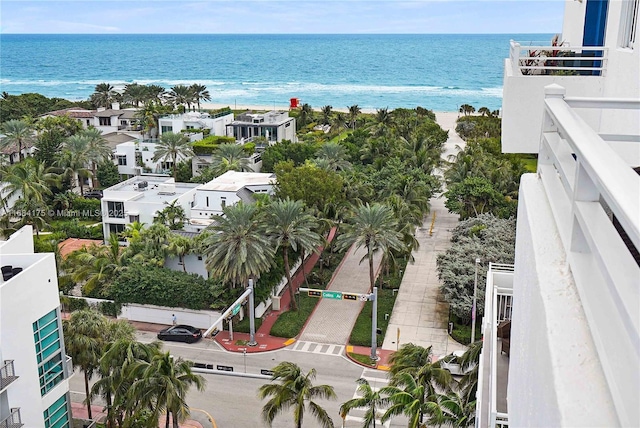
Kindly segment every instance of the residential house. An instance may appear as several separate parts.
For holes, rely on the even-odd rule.
[[[121,131],[139,132],[142,129],[137,118],[137,113],[138,109],[132,108],[120,109],[119,103],[113,103],[111,109],[107,109],[101,106],[93,115],[93,121],[92,125],[96,128],[101,130],[105,134]]]
[[[0,427],[70,427],[72,417],[69,390],[69,377],[73,375],[72,360],[66,355],[63,334],[55,257],[53,253],[34,253],[33,231],[31,226],[25,226],[10,236],[7,241],[0,241],[0,257],[3,274],[0,283]]]
[[[266,113],[251,113],[249,112],[238,115],[234,121],[227,125],[226,136],[233,136],[239,144],[251,141],[258,137],[264,137],[271,144],[285,140],[296,141],[296,125],[295,118],[289,116],[288,111],[271,111]]]
[[[226,126],[232,122],[234,118],[233,112],[229,109],[224,109],[212,114],[204,112],[189,112],[181,114],[175,114],[163,116],[159,119],[160,135],[166,132],[180,133],[185,130],[190,130],[195,134],[199,134],[198,130],[209,130],[209,135],[217,135],[221,136],[225,135],[226,130]],[[195,141],[203,138],[202,134],[200,137],[191,141]]]
[[[537,173],[522,176],[519,193],[515,261],[514,266],[491,265],[487,276],[483,347],[480,363],[477,406],[477,427],[530,426],[640,426],[640,268],[640,122],[640,47],[638,43],[640,1],[568,0],[565,7],[564,28],[560,39],[570,50],[566,57],[558,57],[558,44],[533,49],[551,53],[544,58],[528,53],[523,59],[520,48],[526,43],[511,44],[510,56],[505,62],[502,151],[538,154]]]

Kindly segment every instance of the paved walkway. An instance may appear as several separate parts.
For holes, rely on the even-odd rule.
[[[350,336],[352,329],[364,303],[345,300],[336,300],[323,298],[317,305],[300,336],[300,341],[328,344],[346,344]],[[341,262],[326,290],[356,293],[369,293],[370,286],[368,261],[359,262],[366,253],[366,248],[355,249],[351,247]],[[374,256],[374,270],[379,271],[382,255],[379,253]]]
[[[437,275],[436,262],[438,254],[445,252],[450,246],[451,231],[458,223],[458,215],[449,213],[444,205],[445,199],[443,195],[438,195],[430,200],[431,212],[422,226],[416,232],[416,238],[421,246],[413,253],[415,262],[407,265],[387,330],[382,350],[397,350],[402,344],[411,343],[424,347],[432,346],[434,356],[439,357],[466,347],[451,339],[448,333],[448,319],[449,305],[443,300],[439,290],[440,282]],[[455,131],[457,113],[437,113],[437,121],[442,128],[449,131],[449,138],[445,144],[442,156],[444,160],[458,152],[458,147],[463,148],[465,144]]]
[[[87,419],[88,417],[87,407],[84,403],[71,402],[72,414],[74,418],[81,419]],[[103,406],[93,405],[91,407],[93,420],[99,422],[106,420],[106,414],[103,410]],[[179,428],[203,428],[202,424],[192,419],[188,419],[179,424]],[[161,428],[165,426],[165,418],[163,415],[159,420],[158,426]],[[171,421],[169,426],[173,426]]]

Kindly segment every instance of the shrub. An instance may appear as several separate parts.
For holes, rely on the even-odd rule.
[[[102,226],[101,224],[89,227],[87,227],[79,223],[78,219],[75,218],[70,220],[59,221],[51,225],[51,231],[64,234],[65,238],[69,237],[85,239],[104,239]]]
[[[80,310],[86,309],[90,306],[89,305],[85,299],[73,298],[69,298],[68,301],[68,306],[69,312],[72,312]]]
[[[95,220],[96,222],[100,222],[102,218],[101,215],[101,201],[98,199],[92,199],[79,197],[74,199],[71,205],[70,211],[77,215],[77,218]]]
[[[116,317],[120,314],[122,305],[114,302],[109,302],[99,302],[97,307],[99,311],[103,314],[107,316]]]
[[[193,143],[193,150],[196,155],[212,155],[219,145],[227,143],[235,143],[235,139],[233,137],[217,136],[209,136],[201,140]]]

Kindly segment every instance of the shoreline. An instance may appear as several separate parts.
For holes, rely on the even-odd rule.
[[[232,105],[223,103],[217,103],[205,102],[201,104],[201,109],[217,109],[229,107],[233,110],[243,110],[266,111],[271,111],[275,110],[280,111],[288,111],[290,110],[288,105],[262,105],[252,104],[236,103]],[[361,108],[361,113],[370,114],[375,114],[378,109],[376,108]],[[458,115],[459,113],[455,111],[439,111],[433,110],[436,115],[441,114],[451,114]],[[332,108],[332,111],[337,112],[348,113],[348,108]],[[321,108],[311,108],[315,112],[320,112]],[[399,107],[402,108],[407,108],[412,109],[411,107]],[[389,108],[389,112],[395,109]]]

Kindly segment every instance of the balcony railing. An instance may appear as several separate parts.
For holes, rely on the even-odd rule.
[[[65,378],[67,378],[71,377],[74,373],[73,362],[72,358],[68,355],[66,355],[65,364]]]
[[[639,135],[600,135],[584,121],[575,109],[596,109],[604,114],[609,110],[633,110],[631,115],[637,118],[640,113],[640,100],[565,98],[565,89],[557,85],[550,85],[545,88],[545,102],[538,170],[538,174],[543,184],[598,354],[599,359],[622,426],[639,426],[637,400],[639,389],[640,368],[637,363],[640,353],[640,289],[638,285],[640,270],[637,254],[640,244],[640,177],[607,141],[639,141]]]
[[[588,75],[603,76],[606,70],[607,58],[607,47],[586,47],[582,46],[572,47],[563,45],[555,46],[551,45],[543,46],[524,46],[517,42],[510,40],[510,58],[514,75]]]
[[[7,386],[17,379],[19,378],[15,373],[14,369],[13,360],[5,360],[3,364],[0,368],[0,390],[4,390]]]
[[[0,428],[19,428],[24,425],[21,421],[20,408],[12,408],[10,411],[10,415],[6,418],[0,422]]]

